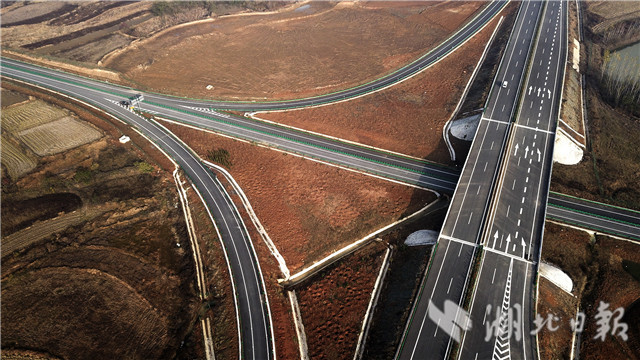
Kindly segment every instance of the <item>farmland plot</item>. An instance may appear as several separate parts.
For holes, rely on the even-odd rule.
[[[8,137],[3,135],[1,141],[1,162],[6,168],[9,175],[12,179],[16,179],[21,176],[27,173],[36,167],[36,161],[17,146],[8,140]]]
[[[35,100],[25,104],[5,109],[3,109],[1,117],[2,121],[2,130],[12,132],[18,132],[59,119],[69,115],[65,110],[51,106],[40,100]]]
[[[89,125],[76,120],[68,116],[63,118],[22,131],[17,134],[18,138],[35,153],[40,156],[52,155],[93,141],[99,139],[102,135],[100,132]]]

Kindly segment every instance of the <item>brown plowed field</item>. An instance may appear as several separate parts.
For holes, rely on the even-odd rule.
[[[359,84],[381,76],[419,57],[454,32],[464,22],[472,16],[483,2],[414,2],[393,6],[389,4],[346,2],[311,2],[289,10],[265,15],[223,17],[214,20],[177,28],[128,47],[125,51],[105,58],[104,66],[122,73],[129,79],[145,89],[185,96],[205,98],[252,99],[271,99],[292,98],[330,92]],[[206,90],[207,85],[212,85],[214,89]]]
[[[443,127],[453,111],[495,27],[496,20],[468,42],[443,60],[414,77],[388,89],[350,101],[314,108],[272,113],[263,113],[258,116],[272,121],[377,147],[443,163],[449,163],[449,154],[442,136]]]
[[[435,198],[435,194],[304,159],[291,155],[233,140],[207,132],[165,122],[167,127],[204,158],[208,151],[220,148],[226,149],[230,154],[232,165],[230,171],[249,199],[257,215],[287,262],[292,273],[342,247],[424,206]]]

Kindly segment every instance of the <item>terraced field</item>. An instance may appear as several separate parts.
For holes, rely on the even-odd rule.
[[[12,179],[15,179],[27,173],[36,167],[36,161],[24,151],[10,141],[9,140],[8,136],[2,135],[1,146],[2,144],[0,157],[2,163],[6,168],[7,172]]]
[[[40,156],[52,155],[93,141],[98,139],[102,136],[100,132],[96,130],[89,125],[78,121],[68,116],[60,119],[28,129],[18,133],[17,137],[36,154]]]
[[[87,123],[76,120],[67,110],[50,105],[41,100],[34,100],[21,103],[16,103],[3,107],[1,115],[2,141],[1,160],[10,178],[15,180],[36,168],[38,161],[37,156],[46,156],[56,154],[75,147],[92,142],[102,137],[102,133]]]
[[[18,132],[59,119],[68,115],[68,113],[62,109],[47,105],[47,104],[40,100],[35,100],[24,104],[3,109],[1,118],[2,120],[2,130],[10,132]]]

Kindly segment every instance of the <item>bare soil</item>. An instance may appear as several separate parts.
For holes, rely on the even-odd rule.
[[[67,107],[82,118],[100,126],[107,135],[100,140],[56,155],[41,158],[36,169],[27,176],[14,180],[3,178],[2,217],[14,230],[31,222],[51,217],[78,207],[88,205],[106,210],[94,219],[65,229],[19,251],[2,254],[2,349],[15,349],[17,354],[31,348],[58,358],[89,359],[138,358],[172,358],[185,349],[179,347],[196,318],[198,307],[192,282],[194,269],[190,250],[176,247],[177,242],[188,243],[186,228],[171,175],[151,164],[151,172],[136,166],[139,162],[154,163],[152,154],[144,153],[135,141],[121,145],[111,134],[121,134],[108,120],[68,102]],[[21,217],[14,220],[12,212],[19,209]],[[78,178],[77,173],[86,173],[88,177]],[[18,88],[4,81],[3,86]],[[38,93],[24,89],[30,96]],[[49,95],[40,94],[45,101]]]
[[[435,198],[434,193],[404,186],[275,151],[219,136],[215,134],[170,123],[164,124],[204,159],[209,150],[221,148],[229,152],[232,165],[229,170],[246,194],[260,220],[286,261],[292,274],[308,265],[384,226],[423,207]]]
[[[122,73],[125,77],[144,89],[190,97],[238,99],[273,99],[294,98],[329,92],[363,83],[390,72],[415,59],[449,36],[482,6],[482,2],[420,2],[391,7],[371,3],[343,2],[337,3],[313,2],[274,13],[264,15],[223,17],[164,32],[148,40],[133,44],[125,50],[108,57],[103,62],[106,67]],[[209,84],[214,88],[207,90]]]
[[[573,299],[567,297],[555,288],[550,294],[542,282],[538,308],[545,309],[564,318],[560,323],[561,327],[569,327],[567,320],[575,314],[575,301],[579,302],[580,310],[586,314],[585,328],[581,338],[580,359],[601,359],[606,353],[606,358],[617,359],[637,359],[638,353],[639,339],[630,337],[628,341],[622,341],[621,337],[608,335],[604,342],[594,338],[598,330],[596,315],[600,300],[609,303],[611,312],[619,307],[629,310],[640,297],[640,283],[622,268],[622,260],[640,261],[639,244],[631,242],[598,235],[592,237],[586,232],[547,222],[545,230],[542,256],[543,260],[558,266],[570,276],[574,283]],[[561,354],[567,354],[571,344],[571,332],[562,331],[541,335],[541,348],[548,346],[548,354],[552,354],[552,358],[559,358]]]
[[[637,140],[640,135],[640,120],[613,108],[603,102],[590,84],[587,89],[588,117],[589,138],[591,145],[591,151],[586,151],[583,159],[579,164],[571,166],[555,164],[553,168],[551,190],[589,199],[640,210],[640,188],[637,183],[640,176],[640,150],[637,145]]]
[[[333,267],[322,272],[307,285],[297,290],[302,318],[307,338],[307,342],[310,358],[317,359],[352,359],[356,348],[358,337],[375,282],[382,262],[385,246],[379,243],[372,244],[356,252]]]
[[[410,79],[391,88],[350,101],[314,108],[262,114],[257,116],[276,122],[372,146],[442,163],[450,163],[449,153],[442,137],[442,128],[451,115],[496,24],[495,20],[468,42],[443,60]]]

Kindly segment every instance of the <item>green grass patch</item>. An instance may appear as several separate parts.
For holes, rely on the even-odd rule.
[[[233,165],[230,159],[230,155],[227,150],[222,148],[217,149],[209,150],[206,156],[208,160],[212,162],[223,166],[229,168]]]

